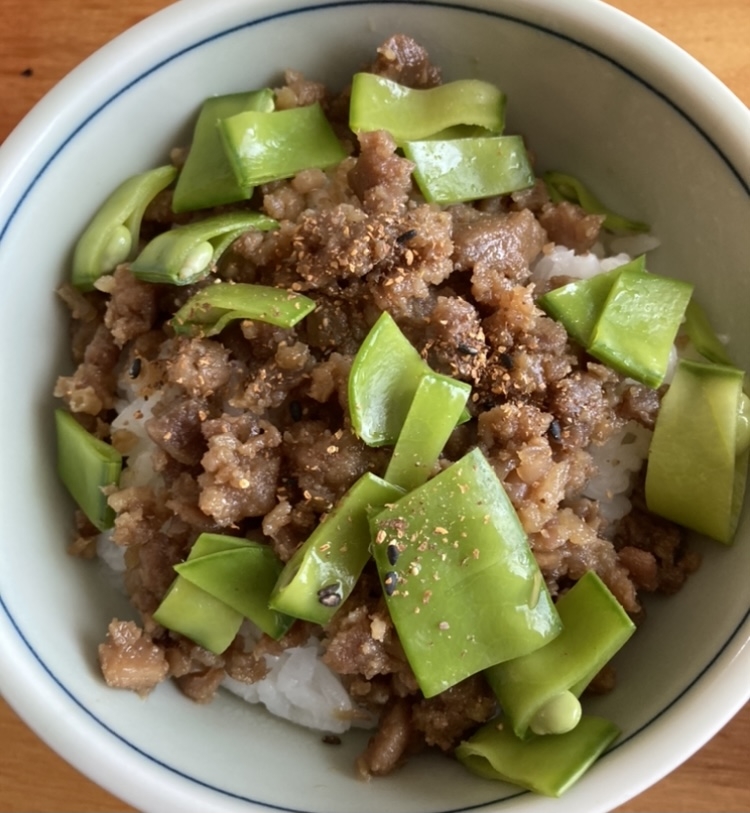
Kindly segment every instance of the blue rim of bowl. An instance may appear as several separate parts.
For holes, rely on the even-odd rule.
[[[0,231],[0,244],[31,191],[65,148],[89,123],[127,91],[168,64],[184,55],[219,39],[273,20],[318,11],[353,6],[382,5],[382,1],[364,0],[335,0],[304,8],[267,15],[226,29],[183,48],[159,62],[122,87],[86,117],[57,147],[22,193]],[[746,180],[707,132],[665,94],[614,58],[572,37],[503,12],[472,8],[456,2],[441,2],[437,0],[387,0],[395,5],[412,6],[430,6],[481,15],[516,23],[569,43],[611,64],[662,100],[694,128],[721,159],[746,193],[750,196],[750,181]],[[0,606],[15,631],[33,657],[62,692],[95,723],[131,750],[155,765],[203,788],[235,800],[286,813],[309,813],[301,808],[289,808],[257,800],[216,786],[192,776],[158,759],[124,737],[98,717],[59,680],[28,640],[0,595]],[[647,722],[618,742],[605,754],[604,759],[651,726],[680,701],[711,668],[734,641],[750,618],[750,607],[735,629],[713,657],[685,688]],[[476,810],[507,803],[529,793],[523,789],[512,794],[468,807],[440,810],[435,813],[458,813],[465,810]]]

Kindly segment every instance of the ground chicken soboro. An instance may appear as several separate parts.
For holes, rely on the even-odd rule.
[[[325,663],[338,674],[356,702],[379,715],[381,724],[357,765],[362,776],[388,774],[411,753],[430,746],[450,753],[459,740],[495,713],[495,701],[479,675],[428,701],[421,696],[386,610],[375,574],[367,567],[358,587],[323,631],[299,621],[280,643],[263,638],[251,653],[238,641],[218,656],[158,626],[151,617],[198,534],[207,531],[243,535],[259,531],[285,562],[356,479],[368,471],[383,475],[389,450],[368,448],[353,433],[347,413],[347,379],[354,353],[380,313],[386,309],[434,369],[472,384],[471,421],[455,430],[443,454],[446,465],[478,444],[506,486],[553,596],[593,568],[632,616],[641,615],[641,591],[674,592],[697,564],[675,526],[647,514],[636,490],[634,512],[611,528],[595,503],[581,494],[594,465],[586,447],[603,442],[631,419],[651,428],[660,397],[589,359],[568,341],[564,330],[536,307],[530,264],[554,242],[583,253],[598,239],[601,220],[568,203],[551,203],[542,184],[510,196],[442,209],[423,202],[411,181],[412,165],[398,154],[391,136],[379,131],[356,138],[347,130],[347,100],[291,71],[276,95],[281,108],[321,101],[350,155],[331,171],[307,170],[291,179],[262,186],[249,204],[280,221],[277,232],[250,232],[238,239],[214,273],[220,279],[285,287],[315,299],[317,309],[293,330],[252,322],[233,324],[213,339],[176,337],[165,323],[194,290],[138,282],[124,263],[91,294],[83,295],[66,286],[61,292],[71,310],[74,374],[59,379],[56,392],[86,428],[130,454],[136,442],[126,429],[112,430],[115,407],[130,390],[151,397],[153,413],[145,423],[151,444],[148,464],[159,476],[148,484],[124,482],[109,500],[117,515],[112,539],[125,551],[125,583],[142,624],[114,620],[99,655],[107,683],[146,692],[169,676],[195,701],[210,701],[225,674],[251,683],[266,674],[263,653],[302,643],[314,632],[323,641]],[[394,36],[382,45],[370,70],[414,87],[434,87],[441,77],[420,46],[406,36]],[[143,220],[146,238],[197,215],[172,216],[169,191],[155,199]],[[96,531],[79,516],[74,552],[90,556]],[[609,670],[593,688],[611,687]]]

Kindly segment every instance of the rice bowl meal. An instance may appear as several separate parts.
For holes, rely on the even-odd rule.
[[[128,597],[134,618],[113,618],[97,649],[106,684],[146,695],[170,678],[190,700],[207,704],[225,690],[337,743],[354,727],[370,737],[351,770],[364,779],[390,775],[424,749],[444,753],[478,775],[558,797],[620,736],[616,723],[587,711],[588,696],[619,691],[613,657],[647,624],[644,595],[677,593],[701,565],[688,530],[731,545],[742,508],[750,442],[750,403],[720,325],[712,325],[690,283],[651,271],[649,255],[661,242],[647,224],[614,210],[563,166],[539,173],[534,143],[505,129],[506,95],[500,87],[476,78],[445,80],[425,49],[408,34],[393,33],[342,87],[331,87],[288,66],[283,84],[201,99],[189,142],[176,141],[161,165],[120,180],[80,237],[60,295],[70,310],[73,372],[55,383],[59,476],[77,503],[72,555],[101,561],[99,576]]]
[[[748,701],[750,513],[732,504],[741,487],[745,400],[740,377],[750,364],[750,325],[746,318],[750,172],[747,108],[695,61],[656,33],[599,0],[560,5],[552,0],[336,0],[180,0],[118,37],[62,81],[0,145],[0,326],[6,431],[1,479],[0,676],[9,775],[0,796],[10,808],[73,806],[182,813],[286,810],[301,813],[456,813],[469,810],[573,813],[677,804],[733,807],[744,794],[740,758],[745,712],[687,768],[675,772]],[[408,50],[438,82],[431,86],[382,71],[381,59]],[[589,248],[554,229],[568,213],[587,228]],[[37,66],[9,87],[41,88]],[[123,23],[157,3],[116,11]],[[100,787],[81,780],[42,743]],[[530,253],[510,263],[513,245]]]

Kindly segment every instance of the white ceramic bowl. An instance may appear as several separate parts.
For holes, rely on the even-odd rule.
[[[562,800],[549,800],[473,778],[449,760],[417,758],[392,778],[363,785],[352,776],[351,763],[362,737],[341,748],[325,747],[317,737],[224,695],[207,708],[192,704],[167,684],[145,700],[106,688],[97,669],[96,648],[111,617],[125,612],[120,600],[97,581],[93,567],[65,555],[70,506],[53,471],[52,383],[66,363],[64,314],[52,291],[66,275],[73,241],[106,193],[126,176],[162,162],[170,147],[186,139],[192,118],[204,96],[264,85],[289,66],[336,86],[391,32],[406,31],[425,44],[448,78],[480,76],[498,83],[509,93],[509,129],[526,133],[543,165],[575,172],[620,210],[650,222],[662,241],[650,268],[692,281],[744,367],[750,367],[750,276],[746,272],[750,246],[750,115],[745,107],[690,57],[642,25],[595,0],[448,0],[444,2],[380,2],[329,0],[182,0],[118,38],[71,74],[28,116],[0,150],[0,320],[3,448],[0,458],[0,690],[27,722],[76,767],[131,804],[146,811],[190,813],[283,810],[323,813],[438,813],[470,809],[563,813],[609,810],[664,776],[708,740],[750,698],[750,514],[746,512],[734,548],[703,543],[704,565],[676,598],[650,602],[650,617],[619,660],[620,685],[614,693],[588,707],[615,720],[625,732],[615,747]]]

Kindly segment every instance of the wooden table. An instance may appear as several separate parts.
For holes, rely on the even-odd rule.
[[[23,116],[63,75],[89,54],[129,26],[168,4],[167,0],[130,0],[124,3],[105,0],[0,0],[0,142]],[[0,810],[4,813],[120,813],[133,810],[81,776],[43,744],[0,699]],[[750,105],[750,0],[611,0],[612,4],[637,17],[682,46],[723,80],[746,104]],[[750,704],[692,759],[655,786],[620,808],[619,813],[746,813],[750,810]]]

